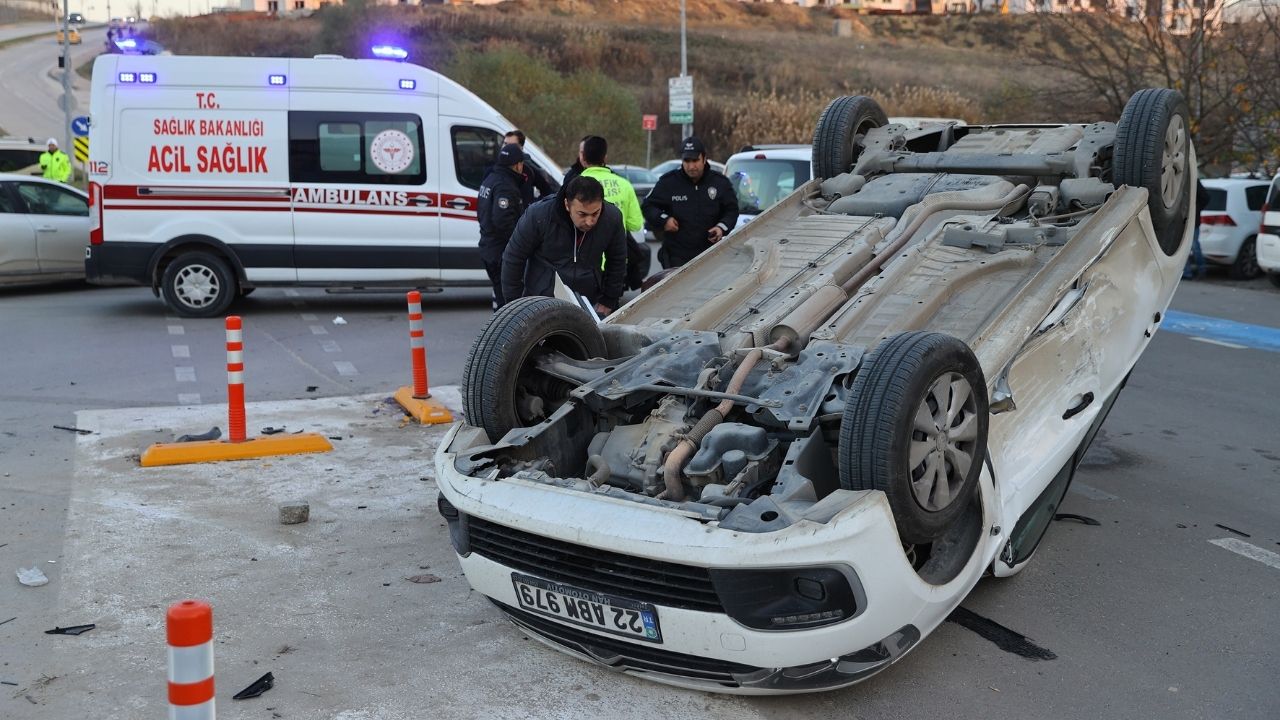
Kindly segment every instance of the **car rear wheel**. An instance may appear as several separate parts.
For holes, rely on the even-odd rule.
[[[1268,274],[1268,278],[1271,283],[1276,287],[1280,288],[1280,272],[1273,272]]]
[[[484,429],[492,442],[497,442],[513,428],[533,425],[544,420],[569,398],[572,387],[566,382],[539,372],[534,365],[539,355],[558,352],[579,361],[602,356],[606,353],[604,338],[596,324],[577,305],[549,297],[528,297],[511,301],[498,310],[473,344],[464,372],[463,385],[464,414],[470,424]]]
[[[907,543],[929,543],[943,536],[974,496],[986,453],[988,404],[984,375],[971,349],[959,339],[939,333],[908,331],[885,340],[862,361],[843,414],[838,445],[840,481],[845,490],[883,490],[894,514],[900,538]]]
[[[1245,239],[1238,250],[1236,259],[1230,270],[1230,275],[1233,279],[1242,280],[1251,280],[1257,278],[1262,272],[1257,262],[1256,251],[1256,237],[1250,237]]]
[[[888,124],[887,115],[874,99],[864,96],[843,96],[832,100],[819,117],[813,139],[812,162],[815,177],[824,179],[834,177],[849,171],[861,153],[863,136],[870,130]]]
[[[215,255],[205,252],[187,252],[174,259],[166,268],[162,280],[162,293],[167,304],[180,316],[205,318],[218,316],[225,312],[235,297],[238,290],[235,276],[226,262]]]
[[[1174,255],[1181,245],[1186,225],[1191,191],[1189,186],[1191,177],[1188,110],[1184,97],[1177,91],[1162,88],[1140,90],[1131,97],[1123,111],[1117,127],[1113,155],[1113,184],[1117,187],[1125,185],[1147,189],[1151,221],[1160,245],[1166,254]]]

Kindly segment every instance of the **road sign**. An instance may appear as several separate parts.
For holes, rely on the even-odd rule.
[[[71,127],[74,134],[79,137],[86,137],[89,133],[89,118],[86,116],[78,116],[72,120]]]
[[[693,120],[694,101],[692,76],[669,78],[669,121],[673,124],[691,124]]]
[[[642,129],[648,131],[653,131],[657,129],[657,124],[658,116],[656,115],[646,114],[642,116]]]
[[[75,158],[81,162],[87,162],[89,155],[89,141],[88,137],[82,136],[76,136],[73,141],[73,150]]]

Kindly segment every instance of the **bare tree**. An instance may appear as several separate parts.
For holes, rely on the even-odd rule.
[[[1280,94],[1271,78],[1280,60],[1280,16],[1273,10],[1259,22],[1219,24],[1213,0],[1192,0],[1196,9],[1189,26],[1179,26],[1177,35],[1168,31],[1175,18],[1159,15],[1158,3],[1146,3],[1147,17],[1137,22],[1109,12],[1041,14],[1034,61],[1067,72],[1074,80],[1052,91],[1061,103],[1079,112],[1118,118],[1130,96],[1142,87],[1160,86],[1179,90],[1187,98],[1199,161],[1217,168],[1259,167],[1279,142]]]

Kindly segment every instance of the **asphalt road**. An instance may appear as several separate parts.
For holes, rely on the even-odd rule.
[[[53,37],[44,37],[23,43],[16,43],[0,49],[0,98],[4,98],[0,116],[0,125],[9,135],[41,139],[52,136],[62,141],[62,130],[65,122],[63,113],[57,103],[62,91],[61,81],[50,76],[57,66],[59,47]],[[76,67],[92,54],[96,54],[105,41],[105,27],[82,30],[82,45],[71,45],[72,66]],[[89,82],[72,72],[72,89],[79,106],[71,115],[88,115]],[[37,24],[36,33],[52,29],[51,25]],[[29,29],[15,36],[20,37],[31,34]],[[18,26],[0,29],[0,41],[3,31]]]
[[[1272,677],[1280,643],[1280,567],[1239,553],[1253,548],[1280,554],[1280,449],[1277,353],[1164,331],[1157,335],[1116,406],[1061,510],[1097,519],[1099,526],[1057,521],[1028,569],[1013,579],[984,581],[964,604],[969,611],[1029,639],[1056,657],[1036,662],[996,644],[998,629],[983,634],[948,622],[905,660],[863,686],[832,694],[750,701],[745,707],[706,697],[707,716],[726,717],[748,708],[758,717],[907,717],[1074,718],[1079,717],[1274,718],[1280,708],[1280,689]],[[222,324],[215,320],[178,320],[145,289],[74,286],[0,292],[0,358],[6,373],[0,396],[0,569],[6,573],[40,558],[60,561],[75,435],[52,426],[73,424],[76,410],[222,402],[225,384]],[[408,381],[405,308],[399,295],[334,295],[319,291],[262,289],[235,308],[245,319],[246,390],[251,401],[389,392]],[[430,295],[424,303],[432,385],[458,383],[471,340],[489,315],[485,292],[473,290]],[[1280,293],[1259,285],[1184,283],[1173,304],[1180,311],[1248,323],[1277,324]],[[16,615],[54,627],[52,593],[29,593],[10,578],[0,583],[0,621]],[[34,654],[12,625],[0,627],[0,680],[30,676]],[[26,701],[0,694],[0,715]]]

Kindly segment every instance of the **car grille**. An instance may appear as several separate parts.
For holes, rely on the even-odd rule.
[[[567,649],[589,656],[602,664],[615,669],[659,673],[692,679],[716,682],[731,687],[739,687],[738,677],[759,673],[762,669],[751,666],[668,651],[651,646],[642,646],[586,632],[498,602],[493,602],[519,626]]]
[[[702,568],[618,554],[535,535],[474,517],[467,517],[470,550],[498,563],[547,579],[582,588],[670,607],[720,613],[724,612],[707,570]]]

